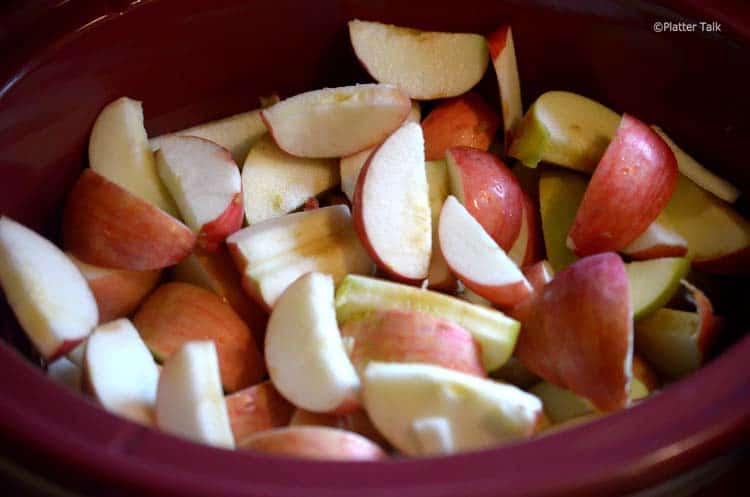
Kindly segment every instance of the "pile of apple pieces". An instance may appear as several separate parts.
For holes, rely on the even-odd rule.
[[[50,365],[50,373],[72,381],[112,412],[198,442],[304,457],[380,460],[391,447],[406,455],[435,455],[485,447],[535,434],[546,426],[617,410],[701,366],[721,324],[705,295],[684,280],[691,264],[708,271],[735,272],[747,266],[750,227],[726,205],[738,192],[632,116],[620,116],[585,97],[563,92],[544,93],[523,117],[511,28],[504,26],[489,36],[422,32],[352,20],[349,31],[355,52],[378,84],[313,91],[275,103],[271,106],[147,141],[140,103],[123,97],[103,109],[90,136],[89,163],[66,203],[63,227],[65,252],[7,217],[0,220],[0,281],[21,325]],[[486,71],[490,54],[500,86],[502,119],[473,88]],[[663,308],[682,285],[696,304],[696,313]],[[517,164],[512,171],[491,150],[502,150],[537,171]],[[417,100],[442,99],[422,122]],[[551,165],[593,173],[592,179]],[[493,141],[502,121],[502,147]],[[329,193],[339,186],[349,200]]]

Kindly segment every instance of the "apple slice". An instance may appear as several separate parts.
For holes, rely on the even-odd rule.
[[[374,461],[387,459],[387,454],[376,444],[364,437],[352,432],[328,427],[312,426],[295,426],[293,427],[279,428],[258,433],[247,439],[241,444],[240,448],[254,451],[299,458],[325,460]]]
[[[594,170],[602,157],[610,141],[614,137],[621,119],[617,113],[591,99],[573,93],[560,91],[550,91],[540,96],[529,109],[518,127],[509,151],[509,155],[520,160],[528,167],[535,167],[541,161],[547,162],[589,173]]]
[[[88,339],[85,351],[84,368],[84,385],[106,409],[136,422],[149,426],[154,424],[154,408],[156,400],[157,388],[160,373],[148,349],[141,339],[137,331],[128,319],[119,319],[97,327]]]
[[[519,330],[519,323],[498,311],[471,304],[460,299],[439,293],[377,279],[353,275],[348,275],[339,285],[336,295],[336,307],[338,319],[342,326],[359,315],[377,310],[409,310],[422,312],[454,323],[469,332],[481,346],[482,364],[486,371],[492,371],[503,365],[511,355]]]
[[[162,285],[146,300],[133,318],[134,323],[147,346],[160,362],[164,362],[186,342],[197,340],[212,340],[216,343],[222,384],[227,391],[233,392],[259,382],[265,373],[262,359],[252,334],[247,326],[231,307],[210,291],[185,283],[172,282]]]
[[[316,90],[291,97],[261,111],[261,115],[269,131],[280,148],[290,154],[301,157],[322,158],[347,156],[379,144],[403,123],[411,109],[411,99],[400,87],[384,84],[363,84],[353,86]]]
[[[626,265],[630,292],[630,296],[633,307],[634,319],[638,320],[664,306],[677,292],[680,287],[680,282],[687,274],[690,268],[690,260],[685,258],[660,258],[646,261],[632,262]]]
[[[57,384],[78,392],[82,392],[82,368],[70,360],[66,357],[60,357],[52,363],[47,366],[46,372],[48,377]]]
[[[659,215],[640,236],[622,249],[622,253],[634,259],[641,260],[653,259],[663,257],[682,257],[686,255],[688,251],[688,241],[683,237],[673,228],[663,210]]]
[[[214,121],[197,125],[180,131],[159,136],[149,140],[149,145],[153,151],[159,150],[162,140],[176,136],[193,136],[211,141],[228,150],[232,155],[234,162],[239,165],[243,163],[252,145],[262,136],[266,134],[267,130],[260,114],[260,108]]]
[[[67,255],[84,276],[95,298],[99,312],[99,323],[105,323],[131,314],[145,297],[156,285],[162,274],[161,270],[140,271],[112,269],[90,265],[80,260],[68,252]]]
[[[514,385],[522,389],[526,390],[540,382],[540,378],[530,370],[516,357],[512,357],[500,368],[492,373],[491,378],[501,382]]]
[[[450,292],[456,291],[457,282],[446,262],[439,245],[438,229],[441,209],[449,193],[449,179],[446,160],[430,161],[425,163],[425,167],[428,186],[430,207],[432,235],[432,252],[427,280],[428,288]]]
[[[570,246],[578,256],[603,252],[621,250],[643,233],[666,206],[674,191],[679,173],[674,155],[664,141],[642,122],[625,113],[617,131],[595,171],[585,193],[569,235]]]
[[[246,220],[250,225],[286,214],[295,210],[304,204],[308,199],[336,186],[340,180],[336,160],[294,157],[279,148],[270,136],[265,136],[257,141],[251,149],[243,166],[242,182]]]
[[[695,268],[717,274],[750,273],[750,222],[738,214],[725,203],[701,188],[685,176],[680,175],[674,194],[665,211],[672,225],[688,242],[688,257],[692,259]]]
[[[433,364],[481,377],[487,377],[481,363],[481,353],[478,345],[470,333],[453,323],[420,312],[412,311],[391,310],[368,313],[348,321],[341,328],[341,335],[350,358],[360,376],[370,361],[407,362]]]
[[[652,367],[642,358],[638,355],[634,353],[632,366],[633,374],[633,378],[639,380],[646,388],[649,392],[653,392],[661,388],[662,384]]]
[[[353,207],[353,213],[356,229],[365,247],[377,265],[393,277],[399,280],[417,284],[427,277],[432,249],[432,239],[429,194],[424,163],[424,142],[420,126],[414,123],[407,123],[389,137],[371,156],[359,176]]]
[[[289,423],[290,426],[325,426],[345,430],[359,434],[382,447],[387,447],[388,443],[385,439],[375,427],[364,409],[362,409],[338,416],[327,414],[310,412],[303,409],[298,408],[294,413]]]
[[[533,435],[537,430],[537,425],[542,408],[541,402],[535,397],[515,387],[436,366],[423,364],[371,362],[365,371],[363,379],[363,398],[366,409],[374,424],[390,443],[407,455],[416,456],[447,454],[493,446],[497,444]]]
[[[487,151],[499,126],[499,116],[493,111],[479,94],[474,92],[470,92],[461,96],[443,101],[432,110],[422,123],[425,143],[425,156],[428,161],[444,159],[446,151],[450,148],[461,146],[470,147]]]
[[[219,447],[234,448],[234,442],[225,401],[222,393],[216,349],[213,341],[192,341],[184,344],[165,363],[161,372],[157,388],[156,411],[157,426],[166,432],[198,442]]]
[[[24,331],[40,354],[49,362],[67,353],[86,337],[96,325],[99,317],[96,300],[85,279],[70,259],[52,243],[30,229],[3,215],[0,219],[0,282],[7,301]]]
[[[543,241],[539,226],[539,212],[536,205],[530,195],[523,191],[524,204],[521,227],[518,236],[506,254],[518,267],[523,268],[533,264],[543,257],[542,253]]]
[[[431,32],[373,22],[354,20],[348,22],[351,43],[359,60],[376,81],[399,85],[414,99],[427,100],[457,96],[466,92],[476,85],[484,75],[488,62],[488,49],[486,41],[482,36],[474,34]]]
[[[89,264],[117,269],[144,270],[160,269],[177,263],[187,256],[195,243],[195,234],[186,226],[174,218],[90,169],[85,169],[70,193],[64,209],[62,229],[65,247],[78,258]]]
[[[451,185],[451,193],[456,196],[471,214],[503,250],[509,250],[517,238],[521,229],[524,205],[523,193],[516,178],[500,159],[489,153],[466,147],[458,147],[447,150],[446,156]]]
[[[178,215],[177,208],[158,176],[154,157],[148,141],[143,121],[143,111],[141,102],[126,97],[122,97],[108,104],[100,113],[95,122],[90,136],[88,153],[90,167],[99,174],[136,196],[174,216]]]
[[[543,236],[547,257],[555,271],[561,271],[578,259],[572,250],[565,243],[588,185],[587,178],[575,172],[556,169],[545,169],[540,173],[539,188],[540,211],[542,226]]]
[[[242,199],[242,186],[239,170],[228,151],[214,143],[204,139],[188,136],[173,136],[162,139],[156,156],[158,173],[175,201],[182,217],[187,225],[197,234],[199,247],[209,251],[215,250],[226,237],[241,227],[243,218]]]
[[[355,231],[348,208],[344,205],[336,205],[288,215],[258,223],[237,232],[227,239],[227,244],[237,267],[243,275],[242,285],[247,294],[270,310],[284,290],[301,275],[313,271],[331,274],[338,283],[347,274],[372,274],[373,264],[366,251],[362,246]]]
[[[440,214],[439,232],[440,246],[447,263],[456,276],[470,289],[494,304],[503,307],[512,306],[528,298],[532,290],[527,280],[515,264],[487,233],[479,223],[455,197],[449,195]]]
[[[652,126],[652,128],[667,144],[674,153],[681,173],[708,192],[712,193],[719,198],[729,203],[734,203],[740,195],[740,191],[729,182],[711,172],[689,155],[667,136],[665,132],[657,126]]]
[[[496,30],[487,37],[488,44],[498,82],[503,119],[504,133],[504,141],[506,152],[512,143],[515,130],[520,124],[523,114],[519,75],[512,33],[511,25],[503,25]]]
[[[633,331],[632,308],[626,268],[620,257],[612,252],[583,258],[557,274],[534,298],[531,304],[520,308],[521,314],[513,314],[522,320],[523,331],[520,335],[515,352],[518,358],[535,373],[550,382],[569,389],[575,393],[589,399],[599,410],[612,411],[626,406],[631,373]]]
[[[356,409],[359,405],[358,399],[360,383],[357,373],[347,355],[339,332],[334,304],[334,283],[332,277],[319,273],[308,273],[289,286],[279,299],[269,319],[265,344],[265,355],[271,380],[282,395],[296,406],[315,412],[328,412],[343,413]]]
[[[281,396],[270,381],[266,381],[239,391],[225,397],[226,406],[233,435],[236,445],[240,446],[248,438],[255,433],[288,425],[295,410],[294,406]]]

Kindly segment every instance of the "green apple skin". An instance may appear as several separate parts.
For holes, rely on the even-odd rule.
[[[664,306],[680,288],[680,281],[687,276],[690,266],[690,260],[686,258],[676,258],[669,257],[632,262],[626,265],[634,314],[634,319],[638,320]]]
[[[662,308],[636,323],[634,336],[636,350],[656,369],[659,374],[669,379],[674,380],[681,378],[697,370],[702,364],[704,359],[699,347],[698,342],[701,326],[701,318],[698,313]]]
[[[543,235],[548,260],[557,273],[579,259],[566,244],[567,237],[575,218],[588,184],[586,177],[575,172],[556,169],[542,170],[539,181],[539,196]]]

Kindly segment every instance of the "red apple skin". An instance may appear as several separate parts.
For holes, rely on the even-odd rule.
[[[667,257],[684,257],[687,253],[687,247],[683,246],[663,244],[659,244],[637,252],[632,252],[627,254],[630,258],[637,260],[646,260]]]
[[[544,258],[544,242],[541,227],[540,212],[535,202],[528,193],[523,192],[524,206],[525,214],[524,218],[527,225],[528,236],[525,253],[521,265],[522,268],[532,265]]]
[[[744,274],[750,274],[750,245],[742,249],[732,253],[713,259],[693,260],[691,265],[696,269],[713,274],[723,275]]]
[[[494,62],[498,58],[505,48],[507,43],[508,32],[510,28],[510,25],[503,25],[487,36],[488,45],[491,58]],[[506,153],[513,139],[513,135],[511,130],[506,130],[505,132],[504,141]],[[503,109],[502,115],[507,115],[507,110]],[[501,98],[501,105],[506,105],[505,101]]]
[[[467,279],[463,276],[459,275],[465,286],[480,296],[486,299],[499,308],[505,310],[511,308],[528,299],[532,295],[533,291],[528,282],[523,280],[513,283],[500,286],[495,286],[481,285]]]
[[[356,433],[363,436],[382,447],[388,447],[389,445],[387,441],[377,429],[374,425],[364,409],[357,410],[342,416],[334,416],[329,414],[315,413],[297,408],[292,416],[290,422],[290,426],[325,426],[334,428],[338,428]]]
[[[241,228],[244,218],[243,197],[242,192],[238,192],[233,198],[223,213],[214,220],[202,226],[197,239],[197,245],[199,249],[210,252],[217,250],[219,246],[225,239],[225,238]]]
[[[159,281],[161,274],[161,270],[143,271],[136,271],[122,270],[107,276],[91,280],[87,280],[96,300],[99,309],[100,323],[104,323],[127,316],[133,312]]]
[[[469,332],[457,325],[416,311],[376,311],[344,324],[341,329],[341,336],[354,338],[354,346],[349,352],[350,359],[358,372],[362,373],[370,361],[412,362],[432,364],[481,377],[487,377],[482,366],[480,348]]]
[[[65,247],[78,258],[89,264],[116,269],[145,270],[159,269],[176,264],[190,253],[196,240],[194,233],[186,226],[173,217],[134,195],[90,169],[86,169],[70,193],[64,208],[62,230]]]
[[[50,355],[45,358],[47,363],[51,363],[60,358],[64,356],[70,352],[83,342],[85,338],[74,340],[67,340],[63,341],[55,351]]]
[[[386,459],[387,455],[380,447],[362,436],[351,432],[328,427],[310,426],[294,426],[261,432],[245,440],[238,448],[279,455],[309,459],[332,460],[370,461],[376,461]]]
[[[547,260],[542,260],[523,268],[522,272],[532,287],[535,293],[542,291],[547,284],[554,279],[554,270]]]
[[[661,383],[656,374],[648,363],[638,355],[633,355],[632,367],[633,377],[639,379],[648,389],[650,393],[661,388]]]
[[[445,152],[452,175],[456,174],[460,179],[462,192],[455,192],[466,208],[503,250],[509,250],[517,238],[521,227],[524,205],[523,193],[517,179],[506,165],[497,157],[489,153],[466,147],[454,147]]]
[[[704,362],[709,355],[717,337],[724,325],[724,318],[720,316],[715,315],[711,302],[703,292],[690,284],[688,288],[692,295],[692,299],[696,307],[698,313],[701,319],[697,342],[697,346]]]
[[[603,411],[612,411],[627,406],[629,385],[632,374],[632,356],[633,324],[628,282],[625,266],[619,256],[613,253],[605,253],[583,258],[556,275],[527,305],[515,309],[515,317],[522,320],[522,327],[515,352],[518,358],[531,370],[544,379],[590,399],[595,406]]]
[[[443,159],[447,149],[459,146],[470,147],[487,151],[498,128],[500,119],[497,113],[492,110],[480,95],[474,92],[470,92],[461,96],[445,100],[431,111],[422,123],[423,132],[425,141],[425,158],[429,161]]]
[[[234,438],[237,445],[255,433],[288,425],[295,411],[295,407],[279,394],[270,381],[264,382],[241,390],[225,397],[225,401]]]
[[[647,125],[628,114],[624,114],[615,136],[609,145],[594,172],[577,213],[569,237],[573,244],[576,255],[583,256],[604,252],[621,250],[646,230],[668,203],[675,189],[678,176],[677,162],[669,146]]]

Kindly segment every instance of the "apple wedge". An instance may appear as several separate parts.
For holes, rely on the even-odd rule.
[[[594,172],[578,211],[569,235],[570,246],[578,256],[621,250],[643,233],[666,206],[674,192],[679,174],[674,154],[659,136],[644,123],[625,113],[613,139]]]
[[[245,291],[259,303],[270,310],[284,290],[301,275],[313,271],[329,274],[338,282],[348,274],[372,274],[373,264],[359,240],[348,209],[345,205],[336,205],[288,215],[262,222],[238,231],[227,239],[227,245],[237,267],[243,275],[242,284]]]
[[[359,405],[360,380],[352,363],[347,356],[336,319],[334,303],[334,282],[332,277],[319,273],[307,273],[290,285],[279,299],[269,319],[265,344],[265,355],[271,380],[280,393],[296,406],[315,412],[345,413],[356,409]]]
[[[499,126],[499,116],[494,112],[477,92],[470,92],[461,96],[446,100],[437,105],[422,122],[425,144],[425,158],[429,161],[443,159],[448,148],[463,146],[487,151]]]
[[[174,136],[161,139],[160,149],[156,154],[157,168],[159,175],[177,204],[179,212],[187,225],[198,237],[198,246],[208,251],[215,250],[226,237],[241,227],[243,218],[242,187],[239,169],[227,150],[214,143],[204,139],[188,136]]]
[[[412,99],[427,100],[457,96],[466,92],[476,85],[484,75],[488,62],[488,48],[485,38],[475,34],[432,32],[367,21],[353,20],[348,22],[350,38],[356,56],[373,78],[380,83],[391,83],[405,89]]]
[[[377,265],[397,280],[417,284],[427,277],[432,252],[432,234],[428,186],[424,163],[424,142],[420,126],[414,123],[407,123],[390,136],[372,155],[360,174],[353,204],[353,215],[356,229],[366,249]]]
[[[141,199],[174,216],[178,215],[177,208],[158,176],[153,153],[149,144],[143,121],[143,111],[141,102],[126,97],[122,97],[110,103],[101,111],[94,124],[90,136],[88,153],[90,167],[99,174]]]
[[[519,323],[498,311],[471,304],[460,299],[436,292],[368,277],[349,275],[339,284],[336,294],[336,309],[339,322],[342,326],[359,315],[377,310],[410,310],[422,312],[454,323],[469,332],[481,346],[482,364],[486,371],[492,371],[503,365],[511,355],[519,332]]]
[[[233,435],[236,445],[240,446],[249,437],[255,433],[288,425],[295,410],[294,406],[281,396],[270,381],[266,381],[234,393],[225,397],[226,406]]]
[[[646,261],[632,262],[626,265],[630,292],[630,296],[633,308],[634,319],[638,320],[664,306],[677,292],[681,285],[681,280],[685,278],[690,268],[690,260],[685,258],[659,258]]]
[[[104,323],[127,316],[133,312],[158,282],[162,273],[162,270],[137,271],[112,269],[90,265],[76,258],[69,252],[67,255],[76,266],[85,278],[95,298],[99,312],[99,322]]]
[[[596,167],[616,132],[621,119],[618,114],[595,101],[577,94],[561,91],[551,91],[541,95],[529,109],[519,125],[509,150],[509,155],[520,160],[528,167],[535,167],[542,161],[585,172],[592,172]]]
[[[557,274],[534,298],[531,304],[516,309],[520,314],[513,313],[523,324],[515,352],[518,358],[535,373],[550,382],[569,389],[575,393],[589,399],[601,411],[610,411],[626,407],[631,376],[633,333],[632,307],[626,269],[620,257],[612,252],[583,258]]]
[[[341,335],[348,354],[358,373],[362,374],[370,361],[426,363],[444,367],[481,377],[487,377],[481,363],[481,353],[478,345],[470,333],[454,323],[415,311],[390,310],[368,313],[346,322],[341,328]]]
[[[184,344],[164,364],[158,382],[156,405],[156,419],[158,428],[174,435],[183,437],[196,442],[226,448],[234,448],[234,442],[225,401],[222,393],[216,349],[213,341],[192,341]]]
[[[546,169],[541,172],[539,182],[539,190],[540,212],[543,236],[547,257],[555,271],[561,271],[578,259],[572,250],[566,245],[566,240],[571,228],[588,185],[588,180],[582,175],[572,171],[553,169]]]
[[[425,168],[428,186],[430,207],[432,236],[432,251],[427,280],[428,288],[450,292],[456,291],[457,281],[447,264],[440,248],[439,242],[438,229],[441,209],[449,193],[449,179],[446,160],[426,161]]]
[[[7,301],[22,328],[39,353],[49,362],[67,353],[87,337],[98,322],[99,317],[96,300],[84,277],[70,259],[52,243],[30,229],[3,215],[0,219],[0,282]]]
[[[261,111],[261,116],[279,148],[292,155],[313,158],[335,158],[350,155],[379,144],[403,123],[411,109],[411,99],[400,87],[386,84],[362,84],[353,86],[316,90],[291,97]]]
[[[232,155],[234,162],[239,165],[243,163],[252,145],[262,136],[266,134],[267,130],[260,114],[260,108],[214,121],[197,125],[186,129],[149,139],[149,145],[154,152],[159,150],[162,141],[173,136],[193,136],[211,141],[228,150]]]
[[[335,187],[339,182],[339,173],[336,160],[296,157],[288,154],[279,148],[271,137],[267,135],[257,141],[251,149],[244,163],[242,174],[242,182],[246,221],[250,225],[292,212],[304,204],[307,200]]]
[[[465,286],[499,307],[509,307],[519,303],[530,296],[532,289],[523,274],[515,264],[487,233],[479,223],[455,197],[450,196],[446,199],[441,212],[439,226],[439,237],[441,250],[449,267]]]
[[[279,428],[258,433],[247,439],[238,448],[254,451],[299,458],[322,460],[358,461],[375,461],[387,459],[387,454],[376,444],[364,437],[352,432],[335,428],[315,426],[296,426],[292,427]]]
[[[638,380],[646,387],[649,392],[653,392],[661,388],[662,384],[653,368],[642,358],[638,355],[634,353],[632,366],[633,374],[633,378]]]
[[[345,430],[359,434],[382,447],[387,447],[388,443],[375,427],[364,409],[357,410],[340,416],[320,413],[315,413],[297,408],[289,422],[289,426],[325,426]]]
[[[513,140],[514,132],[519,125],[523,116],[520,82],[512,32],[510,25],[503,25],[489,35],[487,39],[490,52],[498,82],[504,129],[504,143],[506,152]]]
[[[160,374],[151,354],[136,330],[128,319],[119,319],[97,327],[88,339],[85,354],[83,372],[85,389],[91,392],[103,407],[130,420],[149,426],[154,425],[154,409],[156,400],[157,386]]]
[[[539,217],[539,212],[536,205],[530,195],[523,191],[524,203],[521,228],[517,237],[510,248],[507,252],[508,257],[521,269],[533,264],[542,258],[543,248],[544,243],[539,226],[540,222]]]
[[[711,172],[689,155],[667,136],[665,132],[657,126],[652,126],[652,128],[667,144],[674,153],[681,173],[703,189],[713,194],[717,197],[729,203],[734,203],[740,195],[740,191],[729,182]]]
[[[521,228],[524,208],[523,193],[516,178],[504,163],[497,157],[489,153],[466,147],[450,148],[446,153],[450,182],[451,193],[457,197],[470,213],[503,250],[509,250],[518,236]]]
[[[363,376],[363,398],[366,409],[374,424],[390,443],[409,456],[422,456],[448,454],[487,447],[533,435],[537,430],[537,425],[542,409],[541,401],[515,387],[436,366],[423,364],[370,362]]]
[[[645,260],[666,257],[682,257],[686,255],[688,251],[688,241],[683,237],[673,228],[663,210],[656,219],[648,227],[645,231],[629,244],[621,250],[622,253],[636,260]]]
[[[64,208],[62,226],[64,245],[74,256],[89,264],[117,269],[144,270],[160,269],[177,263],[190,254],[196,239],[195,234],[186,226],[168,214],[134,195],[90,169],[86,169],[69,194]]]
[[[265,373],[263,362],[258,348],[248,327],[230,306],[213,293],[200,287],[184,283],[172,282],[160,286],[143,304],[132,320],[147,346],[159,361],[163,362],[179,350],[184,343],[197,340],[210,340],[215,341],[223,387],[229,392],[236,391],[259,382]]]

